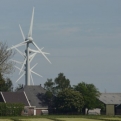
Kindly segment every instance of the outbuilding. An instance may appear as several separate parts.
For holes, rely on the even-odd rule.
[[[121,115],[121,93],[101,93],[100,97],[98,99],[105,104],[106,108],[106,115]]]

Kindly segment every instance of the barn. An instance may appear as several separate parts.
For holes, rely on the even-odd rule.
[[[98,99],[105,104],[106,108],[106,115],[121,115],[121,93],[101,93],[100,97]]]

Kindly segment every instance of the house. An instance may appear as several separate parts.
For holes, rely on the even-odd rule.
[[[25,92],[28,102],[30,107],[34,107],[34,115],[40,115],[44,113],[46,113],[47,115],[48,111],[48,104],[45,99],[44,96],[44,95],[46,92],[46,90],[40,85],[33,85],[29,86],[25,86],[19,90],[17,91],[20,92]]]
[[[40,86],[42,85],[37,85],[39,86],[25,86],[16,92],[1,92],[0,95],[0,102],[11,103],[23,103],[25,106],[23,111],[22,112],[23,115],[41,115],[42,113],[47,114],[48,114],[48,105],[44,98],[44,93],[45,95],[46,91],[43,87]]]
[[[25,92],[0,92],[0,102],[9,103],[22,103],[26,106],[23,108],[30,107],[29,104],[29,103],[26,96]],[[24,115],[25,111],[24,113],[24,109],[22,112],[22,115]],[[29,112],[30,112],[30,111],[29,110]]]
[[[106,115],[121,115],[121,93],[101,93],[100,97],[98,99],[105,104],[106,108]]]

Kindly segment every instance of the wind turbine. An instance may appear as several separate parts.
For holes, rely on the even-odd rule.
[[[21,75],[17,81],[25,75],[25,85],[30,85],[30,77],[31,79],[33,84],[34,84],[32,76],[31,72],[32,73],[33,73],[37,75],[42,77],[42,76],[36,73],[32,70],[37,64],[35,64],[31,69],[30,67],[30,63],[37,53],[42,54],[47,61],[51,64],[50,60],[46,57],[46,54],[50,54],[42,51],[44,49],[42,48],[40,49],[33,40],[32,35],[33,24],[34,16],[34,7],[33,9],[32,16],[30,24],[30,28],[28,34],[29,35],[25,38],[24,34],[20,25],[19,25],[22,36],[24,41],[14,46],[13,46],[7,50],[12,49],[16,49],[24,58],[24,62],[22,64],[21,68],[15,67],[20,70],[19,74],[21,74]],[[23,53],[19,50],[16,48],[24,45],[26,46],[25,51],[25,53]],[[29,47],[30,44],[33,44],[37,50],[34,50]],[[18,63],[22,63],[20,62],[16,61]],[[23,69],[24,67],[25,64],[25,69]],[[15,61],[14,59],[13,61]]]

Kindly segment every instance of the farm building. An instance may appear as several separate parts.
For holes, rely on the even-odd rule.
[[[24,110],[22,113],[24,115],[41,115],[43,113],[48,113],[48,106],[46,102],[43,97],[46,91],[46,90],[39,85],[40,86],[26,86],[22,88],[17,92],[1,92],[0,95],[0,102],[11,103],[23,103],[25,105]]]
[[[121,115],[121,93],[101,93],[100,97],[98,99],[105,104],[106,108],[106,115]]]

